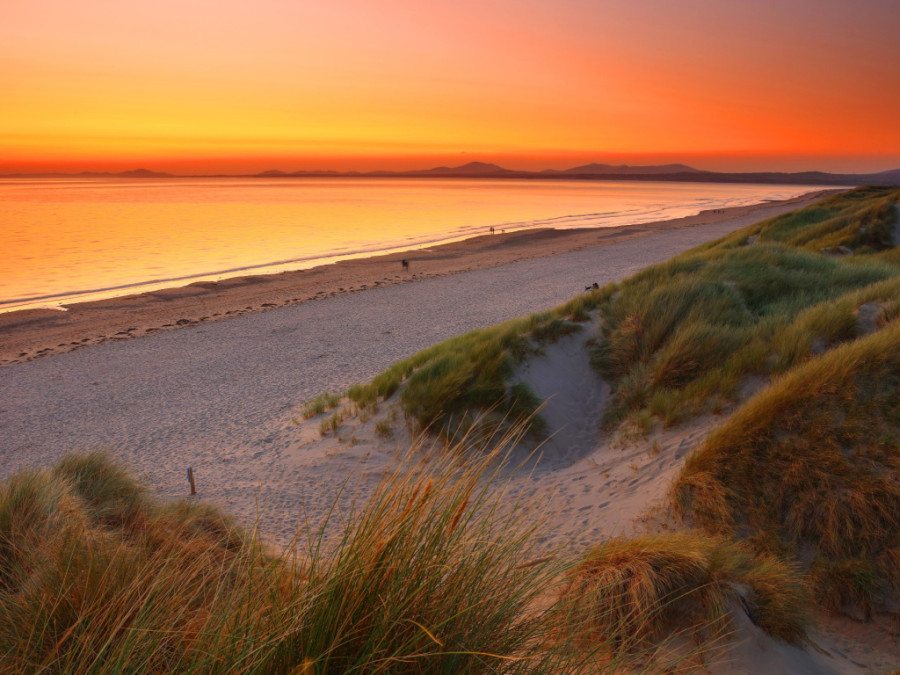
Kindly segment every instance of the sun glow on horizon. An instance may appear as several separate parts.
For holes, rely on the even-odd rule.
[[[6,101],[0,112],[0,170],[151,167],[166,171],[189,166],[229,170],[276,168],[417,168],[416,160],[465,157],[522,159],[515,168],[535,168],[538,160],[562,163],[582,157],[709,157],[713,164],[730,155],[733,169],[755,166],[753,158],[833,158],[836,163],[880,170],[900,161],[900,94],[894,86],[900,67],[888,52],[900,14],[899,6],[879,0],[743,4],[654,0],[638,4],[494,0],[447,3],[337,1],[324,3],[163,0],[153,3],[37,0],[8,7],[0,32],[0,82]]]

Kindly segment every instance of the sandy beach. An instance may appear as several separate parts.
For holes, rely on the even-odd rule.
[[[294,524],[272,525],[314,490],[314,502],[333,495],[351,466],[325,462],[317,479],[311,483],[307,454],[296,455],[298,406],[325,391],[339,391],[370,378],[397,361],[454,335],[555,306],[584,291],[585,285],[620,280],[648,265],[748,224],[795,208],[816,198],[812,195],[784,203],[768,204],[648,226],[596,231],[536,231],[485,237],[409,254],[411,272],[402,273],[399,256],[352,261],[307,271],[264,277],[248,277],[74,306],[68,311],[27,311],[0,315],[1,350],[8,363],[0,371],[0,478],[25,465],[47,465],[69,450],[107,449],[141,474],[161,495],[174,498],[185,494],[184,469],[192,465],[200,478],[203,497],[223,505],[247,523],[255,520],[260,500],[266,504],[266,530],[276,538],[285,537]],[[536,382],[540,396],[556,394]],[[286,463],[285,452],[300,462]]]
[[[296,445],[294,423],[299,404],[325,391],[338,391],[371,377],[398,360],[454,335],[561,304],[594,282],[602,284],[626,277],[643,267],[748,224],[804,205],[816,197],[812,195],[784,203],[768,204],[648,226],[596,231],[538,231],[485,237],[409,254],[411,272],[402,273],[399,255],[355,261],[273,277],[249,277],[74,306],[67,312],[31,311],[0,315],[4,365],[0,382],[0,429],[0,477],[24,465],[46,465],[68,450],[107,449],[141,473],[163,496],[184,495],[184,469],[192,465],[201,477],[203,496],[252,521],[258,497],[291,508],[301,484],[285,490],[272,482],[285,480],[284,452]],[[325,471],[316,488],[326,494],[343,479],[343,471]]]
[[[23,466],[51,464],[66,451],[104,449],[125,462],[167,499],[185,495],[185,468],[194,467],[203,498],[215,501],[249,525],[259,517],[262,531],[274,541],[286,541],[293,532],[302,506],[314,515],[325,510],[350,472],[361,472],[376,480],[390,466],[390,456],[409,447],[410,438],[378,439],[368,428],[347,434],[348,449],[320,439],[317,420],[298,425],[300,405],[324,391],[338,392],[369,379],[397,361],[454,335],[560,305],[592,284],[619,280],[698,244],[811,201],[811,197],[619,231],[539,231],[486,237],[409,254],[412,270],[404,275],[397,256],[342,263],[304,272],[238,279],[75,306],[67,312],[22,312],[0,315],[3,352],[12,363],[0,368],[0,478]],[[593,453],[597,445],[595,426],[580,429],[566,423],[576,406],[581,419],[597,419],[605,401],[605,388],[586,363],[550,359],[535,363],[522,375],[542,398],[552,397],[545,412],[559,434],[548,447],[555,461],[543,464],[543,487],[567,493],[557,537],[573,537],[572,545],[586,545],[597,536],[630,528],[633,516],[648,505],[647,476],[661,498],[667,483],[654,472],[628,486],[629,501],[602,480],[610,500],[581,492],[577,500],[560,471]],[[572,520],[594,501],[625,511],[611,519],[608,508],[597,510],[597,518]],[[657,468],[671,474],[688,447],[675,440],[676,456]]]
[[[104,300],[66,305],[67,311],[36,309],[0,313],[0,367],[112,341],[125,340],[194,325],[211,323],[240,316],[373,289],[505,265],[521,261],[641,238],[668,230],[726,223],[736,218],[756,221],[806,202],[807,195],[790,200],[704,212],[688,218],[615,228],[576,230],[537,229],[477,237],[458,242],[389,255],[355,259],[309,269],[278,274],[241,276],[214,282],[204,282]],[[570,294],[577,292],[582,279],[573,279]],[[408,271],[400,263],[404,258],[411,262]],[[596,279],[586,278],[584,283],[592,283]]]
[[[339,391],[370,378],[397,361],[454,335],[555,306],[582,292],[587,284],[620,280],[647,266],[750,223],[802,206],[814,196],[794,200],[619,231],[532,232],[486,237],[410,254],[411,271],[404,276],[397,256],[349,262],[270,278],[254,277],[74,306],[67,312],[20,312],[0,315],[3,352],[9,363],[0,370],[0,478],[24,466],[49,465],[66,451],[104,449],[127,463],[164,497],[175,498],[185,495],[185,468],[195,467],[203,497],[222,505],[245,522],[254,522],[262,506],[264,532],[280,540],[292,533],[300,504],[315,511],[328,503],[350,471],[367,462],[354,451],[338,463],[330,446],[317,454],[295,450],[318,434],[296,425],[300,404],[325,391]],[[545,397],[555,393],[537,383],[537,392]],[[373,476],[386,469],[380,460]]]

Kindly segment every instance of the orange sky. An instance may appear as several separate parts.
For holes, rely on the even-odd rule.
[[[588,161],[632,162],[685,161],[701,168],[729,170],[779,169],[880,170],[900,167],[900,54],[897,49],[900,3],[894,0],[449,0],[7,0],[0,25],[0,171],[154,168],[179,172],[233,172],[284,169],[413,168],[480,159],[515,168],[563,167]]]

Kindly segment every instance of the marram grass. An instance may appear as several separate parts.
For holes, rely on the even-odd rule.
[[[758,557],[743,545],[728,539],[689,531],[632,538],[614,538],[587,552],[579,565],[570,572],[563,594],[572,598],[572,609],[590,629],[584,632],[584,639],[602,643],[612,654],[647,654],[676,637],[687,636],[698,644],[713,648],[731,629],[731,611],[745,611],[755,623],[772,636],[789,643],[800,643],[805,639],[808,622],[809,594],[797,569],[771,557]]]
[[[589,319],[588,312],[597,306],[609,290],[601,289],[581,296],[551,311],[505,322],[489,328],[473,331],[440,343],[396,364],[367,383],[350,387],[346,395],[360,408],[388,398],[400,389],[399,402],[407,420],[415,426],[447,437],[458,438],[472,430],[479,431],[487,438],[500,430],[524,424],[533,435],[542,436],[546,427],[537,412],[541,402],[526,384],[509,382],[516,365],[540,351],[543,345],[582,329],[582,323]]]
[[[737,401],[742,383],[750,376],[767,377],[778,375],[827,348],[867,334],[858,317],[859,306],[871,301],[884,305],[886,320],[897,313],[900,264],[891,256],[893,230],[898,226],[895,204],[900,195],[896,188],[860,188],[748,227],[646,269],[617,285],[598,306],[604,322],[593,360],[613,389],[613,399],[604,419],[611,426],[648,411],[667,426]],[[822,253],[838,247],[856,254],[839,257]]]
[[[602,553],[592,552],[582,564],[560,550],[548,552],[536,546],[544,524],[537,505],[516,502],[503,486],[504,452],[517,438],[498,438],[496,450],[473,463],[471,452],[444,453],[438,459],[412,461],[409,470],[386,476],[374,493],[335,523],[325,522],[297,535],[296,546],[278,554],[215,508],[196,502],[159,503],[105,454],[68,455],[54,469],[19,472],[0,486],[0,672],[93,673],[565,673],[641,671],[671,638],[661,633],[656,643],[611,653],[607,646],[623,632],[638,630],[632,599],[610,580],[605,608],[584,613],[584,584],[590,581],[590,593],[604,593],[595,576]],[[778,579],[775,594],[785,602],[777,621],[802,622],[805,611],[801,599],[784,596]],[[685,593],[701,592],[723,563],[706,561],[713,571],[680,581]],[[746,556],[726,565],[732,578],[752,585],[753,563]],[[667,610],[669,595],[642,598],[648,621]],[[683,630],[715,629],[720,616],[691,616]],[[661,549],[656,555],[674,555],[671,539],[633,544],[642,550]],[[705,538],[686,536],[675,548],[709,548]],[[665,661],[675,667],[697,651],[690,649]],[[342,531],[335,541],[326,542],[324,533],[337,524]],[[619,577],[632,575],[626,562]],[[732,551],[723,540],[715,540],[723,550]]]
[[[385,478],[371,497],[346,516],[342,537],[329,547],[322,538],[328,524],[297,535],[298,552],[275,553],[216,509],[201,503],[158,503],[124,470],[100,454],[67,456],[54,469],[19,472],[0,486],[0,672],[95,673],[373,673],[539,673],[576,672],[591,659],[590,649],[575,647],[561,627],[559,603],[538,603],[567,567],[564,557],[540,557],[535,547],[536,519],[532,510],[504,499],[503,490],[489,489],[500,464],[496,454],[464,467],[449,456]]]
[[[674,506],[690,521],[708,532],[742,537],[759,552],[802,560],[811,588],[822,606],[864,617],[900,595],[900,390],[897,356],[900,345],[900,258],[894,243],[899,227],[896,204],[900,191],[895,188],[860,188],[748,227],[645,270],[618,285],[599,309],[604,323],[593,359],[614,390],[605,420],[609,425],[654,419],[671,426],[702,413],[737,408],[689,459],[673,490]],[[743,404],[743,386],[752,381],[762,391]]]
[[[894,321],[871,336],[840,346],[798,366],[751,399],[711,434],[705,444],[689,458],[674,488],[674,501],[680,511],[706,530],[725,533],[748,532],[756,548],[782,554],[803,555],[807,560],[811,579],[819,600],[832,609],[860,611],[864,615],[900,591],[900,568],[897,564],[900,547],[900,322]]]

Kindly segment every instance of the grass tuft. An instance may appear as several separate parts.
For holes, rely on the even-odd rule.
[[[476,421],[487,436],[524,424],[532,434],[540,436],[546,429],[537,411],[541,402],[526,385],[509,381],[516,366],[537,353],[541,345],[582,330],[582,322],[608,292],[602,289],[584,295],[552,311],[506,322],[490,328],[474,331],[438,344],[392,366],[368,383],[350,387],[347,396],[360,407],[374,404],[399,392],[399,402],[406,417],[421,429],[426,429],[449,438],[461,438],[471,431]]]
[[[385,439],[391,438],[394,434],[392,425],[388,419],[383,419],[375,423],[375,432],[378,437]]]
[[[69,456],[52,470],[23,472],[0,484],[0,671],[67,673],[171,672],[288,673],[484,673],[556,673],[583,670],[590,658],[590,648],[575,647],[559,604],[539,602],[564,571],[566,559],[538,556],[539,521],[532,509],[510,499],[496,481],[503,466],[502,453],[515,439],[499,439],[500,449],[462,465],[460,452],[447,453],[440,461],[413,463],[407,471],[388,474],[369,499],[341,516],[340,537],[329,544],[324,538],[329,522],[297,536],[303,554],[271,552],[214,507],[194,502],[157,503],[123,470],[103,455]]]
[[[308,419],[322,413],[335,407],[343,400],[344,396],[340,394],[334,394],[325,392],[303,405],[301,412],[304,419]]]
[[[757,625],[775,638],[791,643],[804,642],[808,620],[808,593],[796,570],[772,558],[755,556],[741,545],[720,537],[713,537],[694,532],[681,532],[630,539],[611,539],[587,553],[580,565],[571,573],[563,594],[575,598],[574,611],[585,618],[592,628],[591,636],[617,655],[641,655],[682,635],[690,634],[697,643],[709,647],[730,630],[729,612],[743,609]]]

